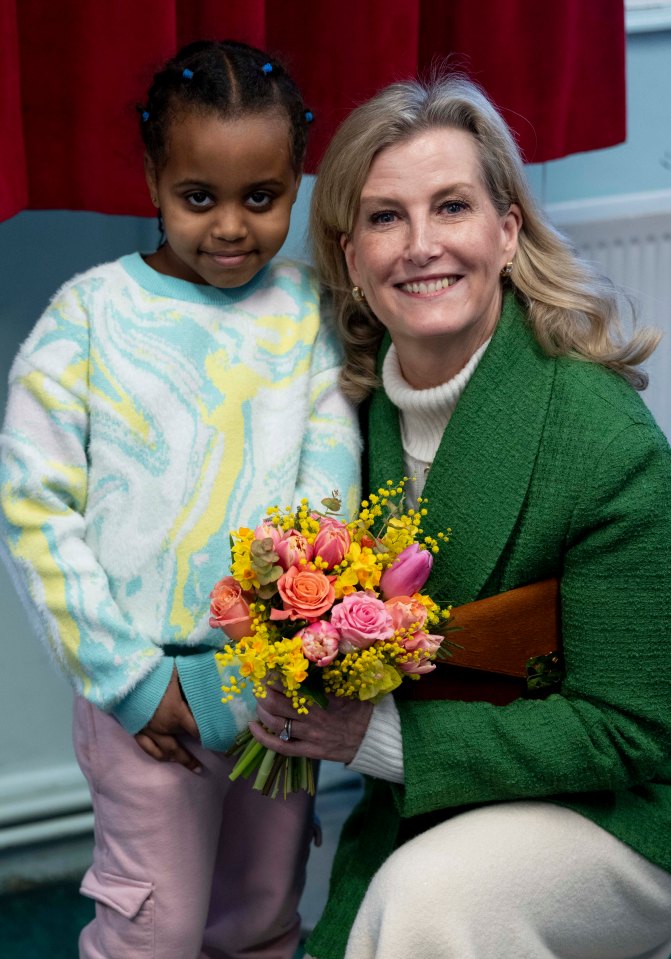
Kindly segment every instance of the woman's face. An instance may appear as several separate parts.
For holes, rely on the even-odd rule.
[[[387,327],[400,354],[404,345],[414,347],[419,339],[434,349],[444,345],[461,356],[464,363],[493,332],[501,309],[501,268],[514,256],[522,216],[516,205],[501,217],[494,208],[484,183],[475,141],[466,131],[437,127],[381,151],[373,161],[360,198],[360,206],[352,235],[341,240],[352,283],[362,288],[373,314]]]

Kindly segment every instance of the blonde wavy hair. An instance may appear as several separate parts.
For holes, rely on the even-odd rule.
[[[577,256],[566,239],[548,223],[529,190],[519,149],[507,125],[482,90],[461,75],[443,75],[426,82],[412,81],[392,84],[354,110],[338,128],[319,167],[311,204],[310,231],[316,267],[322,281],[332,293],[337,321],[346,356],[341,379],[342,388],[354,401],[361,401],[377,386],[376,355],[385,329],[365,304],[355,302],[340,237],[351,235],[358,213],[360,196],[375,156],[382,150],[432,128],[445,127],[467,131],[476,141],[483,178],[494,208],[502,216],[517,203],[523,220],[510,281],[527,307],[529,323],[542,349],[550,356],[567,355],[602,364],[618,373],[639,390],[647,387],[647,374],[637,367],[649,357],[659,342],[660,334],[652,329],[640,329],[627,340],[621,328],[618,294],[613,285]]]

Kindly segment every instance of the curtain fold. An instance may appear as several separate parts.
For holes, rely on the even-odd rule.
[[[314,115],[307,169],[313,171],[337,123],[357,104],[390,82],[422,73],[443,62],[468,74],[485,88],[513,128],[527,160],[540,162],[575,152],[614,145],[625,138],[624,0],[554,0],[552,4],[529,0],[344,0],[333,5],[306,0],[245,0],[245,4],[206,0],[117,0],[111,5],[92,0],[0,0],[0,127],[4,134],[0,157],[0,220],[25,208],[89,210],[119,214],[152,215],[145,188],[135,106],[141,102],[154,70],[182,44],[194,39],[233,37],[267,49],[282,58],[297,80]]]
[[[0,152],[0,220],[10,217],[28,205],[28,188],[21,96],[18,27],[15,0],[0,0],[0,129],[2,133],[2,148]]]

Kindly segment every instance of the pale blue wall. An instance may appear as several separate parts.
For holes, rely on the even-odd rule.
[[[628,105],[627,142],[615,147],[576,155],[529,168],[531,180],[539,198],[545,204],[595,197],[671,189],[671,30],[630,35],[627,44],[627,95]]]

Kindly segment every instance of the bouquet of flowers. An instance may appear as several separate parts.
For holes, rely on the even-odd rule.
[[[264,698],[268,684],[284,692],[300,715],[313,706],[327,707],[327,694],[377,702],[406,679],[415,681],[435,669],[434,659],[449,654],[449,640],[434,631],[446,625],[451,612],[420,592],[429,575],[440,541],[423,534],[422,521],[428,510],[421,498],[417,509],[404,509],[404,480],[395,486],[392,481],[362,502],[357,516],[347,523],[341,516],[337,490],[316,509],[304,499],[297,509],[269,507],[266,519],[255,529],[240,528],[231,534],[232,572],[212,588],[210,626],[222,629],[231,642],[216,654],[224,680],[222,702],[228,702],[250,682],[257,697]],[[239,757],[230,778],[256,773],[254,787],[271,796],[302,789],[315,793],[311,760],[285,757],[265,748],[245,730],[239,735],[230,753]],[[447,532],[437,536],[446,542]]]

